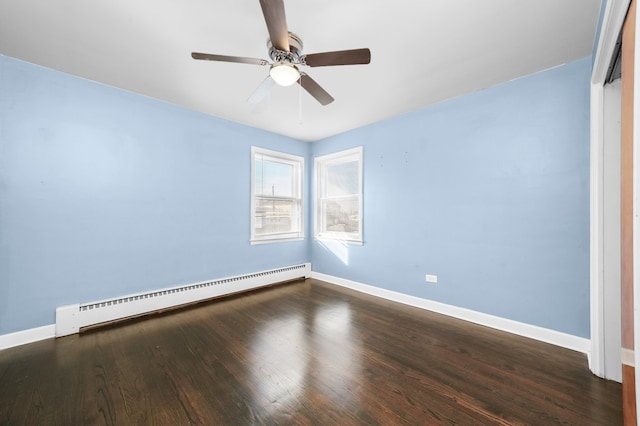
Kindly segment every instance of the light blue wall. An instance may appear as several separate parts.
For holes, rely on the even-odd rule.
[[[588,130],[590,58],[352,131],[311,145],[0,56],[0,335],[52,323],[57,306],[293,264],[311,260],[316,271],[585,337],[589,336]],[[251,246],[249,240],[250,145],[303,155],[309,172],[311,156],[364,145],[364,246],[326,246],[314,241]],[[439,275],[438,285],[424,283],[425,273]],[[305,191],[306,211],[310,197]]]
[[[589,87],[591,57],[558,68],[500,85],[312,144],[312,155],[321,155],[361,145],[364,149],[364,246],[324,245],[317,241],[312,244],[313,267],[316,271],[404,293],[588,338],[589,331]],[[425,274],[437,274],[440,282],[436,285],[425,282]]]
[[[253,246],[249,245],[250,173],[250,145],[254,145],[304,156],[309,163],[309,144],[226,121],[5,57],[0,55],[0,334],[54,323],[54,313],[57,306],[273,268],[309,261],[308,241]]]

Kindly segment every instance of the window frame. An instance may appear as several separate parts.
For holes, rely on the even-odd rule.
[[[361,245],[364,243],[363,234],[364,210],[363,212],[363,146],[357,147],[321,156],[314,157],[314,212],[315,216],[314,225],[314,238],[317,240],[336,240],[347,243]],[[329,199],[350,198],[354,196],[358,198],[359,219],[358,224],[358,232],[355,236],[351,233],[326,230],[326,216],[323,214],[322,209],[325,201]],[[330,165],[357,161],[358,167],[358,193],[350,196],[337,196],[331,197],[323,196],[326,170]]]
[[[252,145],[251,150],[251,187],[250,228],[250,244],[259,244],[303,240],[304,236],[304,157],[258,147]],[[297,206],[298,213],[296,218],[299,224],[298,229],[290,232],[279,232],[268,234],[256,234],[256,215],[257,199],[263,199],[279,201],[293,201]],[[293,196],[289,197],[285,196],[268,196],[256,194],[256,174],[255,165],[258,156],[262,156],[262,160],[285,164],[293,166],[293,177],[292,188]]]

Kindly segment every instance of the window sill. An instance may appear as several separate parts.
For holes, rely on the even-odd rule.
[[[293,237],[289,238],[280,238],[266,239],[250,240],[250,244],[253,245],[258,245],[272,243],[278,243],[287,242],[298,241],[302,241],[306,238],[302,237]]]
[[[313,238],[317,241],[324,242],[336,242],[345,244],[360,245],[364,245],[364,241],[363,240],[359,240],[343,238],[336,236],[337,237],[327,236],[316,236]]]

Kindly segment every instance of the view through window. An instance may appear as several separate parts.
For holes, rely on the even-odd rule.
[[[303,169],[304,159],[293,155],[252,147],[252,207],[251,242],[265,242],[290,239],[303,238],[302,201]]]
[[[315,234],[317,238],[326,239],[336,239],[349,242],[362,243],[362,147],[352,149],[315,158],[315,184],[316,206]]]

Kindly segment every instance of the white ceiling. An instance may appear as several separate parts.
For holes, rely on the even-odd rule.
[[[169,102],[229,120],[307,141],[320,139],[590,55],[592,51],[601,0],[393,0],[285,0],[288,29],[302,37],[305,53],[369,47],[372,53],[371,65],[304,68],[306,72],[337,100],[324,108],[296,85],[287,88],[276,86],[266,100],[256,106],[245,101],[268,74],[268,67],[231,63],[196,61],[189,56],[192,51],[268,59],[266,44],[268,33],[258,0],[54,0],[0,0],[0,53],[9,56]]]

